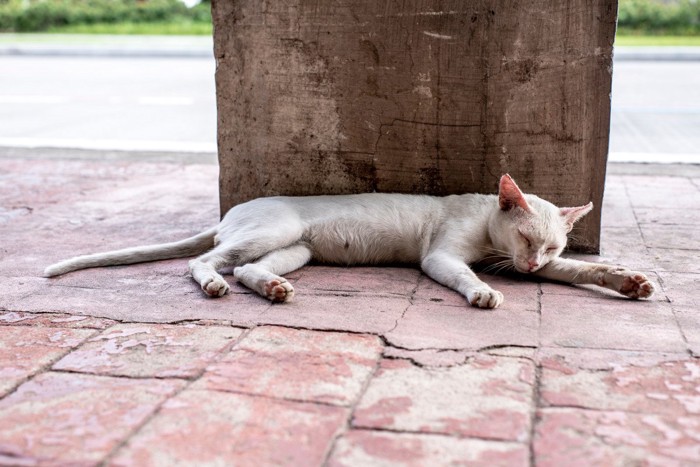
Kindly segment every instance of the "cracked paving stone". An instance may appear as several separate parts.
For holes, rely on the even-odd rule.
[[[591,411],[579,409],[555,408],[541,410],[534,441],[535,464],[542,467],[577,466],[621,466],[644,465],[667,466],[688,466],[700,464],[700,417],[681,417],[652,414],[635,414],[618,411]]]
[[[669,304],[651,301],[640,301],[621,298],[597,298],[563,295],[542,295],[541,336],[542,345],[547,346],[668,352],[686,352],[686,346]]]
[[[186,325],[141,324],[118,324],[92,338],[80,347],[65,356],[53,366],[53,369],[106,375],[138,377],[167,377],[190,378],[200,373],[210,361],[242,334],[242,329],[226,327]]]
[[[295,282],[294,287],[302,294],[317,291],[350,292],[391,296],[396,295],[410,297],[417,284],[420,271],[414,268],[376,267],[348,267],[308,266],[301,270],[301,277]]]
[[[349,405],[356,399],[366,380],[374,369],[383,349],[382,343],[376,336],[331,332],[323,332],[266,326],[254,329],[223,358],[208,367],[202,378],[195,383],[194,388],[229,391],[332,404]]]
[[[393,329],[410,303],[407,297],[381,297],[357,294],[349,292],[335,295],[307,295],[300,291],[290,303],[273,304],[265,313],[256,318],[255,322],[259,324],[265,324],[325,330],[347,331],[364,333],[381,334]]]
[[[70,329],[46,327],[4,326],[0,328],[0,396],[5,394],[22,381],[46,367],[94,334],[95,330],[85,329]]]
[[[105,329],[117,323],[112,320],[83,315],[65,314],[45,313],[5,312],[0,314],[0,325],[9,325],[42,326],[68,328]]]
[[[402,348],[416,350],[428,348],[445,349],[478,350],[485,347],[514,345],[519,346],[537,346],[539,315],[535,310],[509,310],[505,307],[500,307],[494,310],[483,310],[468,306],[456,307],[423,301],[419,301],[408,309],[394,330],[388,332],[385,336],[392,345]]]
[[[212,391],[187,390],[164,404],[159,413],[147,424],[118,452],[109,465],[114,466],[155,465],[193,465],[202,466],[243,465],[255,466],[269,465],[312,466],[320,465],[334,438],[344,428],[349,412],[349,408],[279,400],[261,397]]]
[[[527,441],[529,434],[535,372],[534,364],[530,360],[479,355],[463,365],[450,367],[432,368],[417,367],[405,360],[383,360],[377,373],[371,381],[355,412],[353,423],[355,427],[429,433],[438,433],[510,441]]]
[[[676,361],[639,362],[635,365],[616,363],[605,369],[589,369],[577,367],[558,356],[554,355],[541,359],[542,372],[540,396],[543,404],[550,406],[569,406],[600,410],[617,410],[658,414],[669,416],[700,416],[700,363],[695,358]]]
[[[332,467],[348,467],[363,466],[392,467],[396,466],[417,467],[444,465],[474,465],[512,467],[529,466],[529,451],[527,446],[519,443],[500,442],[471,439],[462,439],[445,436],[381,432],[365,430],[351,430],[338,439],[328,463]]]
[[[49,372],[42,374],[23,384],[14,392],[0,401],[0,436],[2,448],[0,463],[7,462],[11,465],[94,465],[101,461],[154,412],[160,403],[184,385],[184,381],[147,379],[133,379]]]

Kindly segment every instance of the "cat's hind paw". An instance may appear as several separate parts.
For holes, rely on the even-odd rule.
[[[275,279],[269,281],[264,284],[265,296],[273,302],[287,302],[291,300],[294,294],[294,290],[291,284],[289,284],[285,279],[279,280]]]
[[[502,293],[488,287],[483,287],[469,291],[467,295],[467,299],[472,306],[491,309],[496,308],[503,302],[504,298]]]
[[[224,295],[229,292],[230,288],[229,286],[223,278],[213,278],[206,282],[202,283],[201,287],[205,294],[211,297],[220,297]]]
[[[654,292],[654,287],[653,285],[644,274],[634,272],[630,272],[629,275],[625,276],[619,291],[622,294],[632,299],[646,298],[650,297]]]

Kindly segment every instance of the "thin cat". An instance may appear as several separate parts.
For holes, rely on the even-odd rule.
[[[499,261],[516,271],[571,284],[594,284],[605,287],[631,298],[645,298],[652,295],[654,288],[645,275],[619,266],[606,265],[560,258],[573,224],[592,209],[592,203],[583,206],[560,208],[534,195],[523,194],[509,174],[500,178],[498,195],[471,194],[436,197],[422,195],[382,194],[260,198],[233,207],[216,227],[182,241],[157,245],[137,247],[73,258],[47,267],[44,274],[48,277],[86,268],[126,264],[190,256],[202,254],[189,262],[190,273],[209,297],[221,297],[229,291],[229,286],[217,270],[232,266],[235,279],[259,294],[275,302],[288,302],[294,294],[294,288],[282,275],[300,268],[312,259],[324,263],[348,265],[391,263],[417,263],[426,274],[436,281],[461,293],[471,305],[483,308],[497,308],[503,301],[503,295],[478,278],[468,265],[484,260]]]

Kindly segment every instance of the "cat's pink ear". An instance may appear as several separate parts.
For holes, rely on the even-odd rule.
[[[532,211],[526,200],[522,192],[511,177],[507,173],[501,177],[499,185],[499,205],[502,210],[507,211],[515,207],[519,207],[526,211]]]
[[[593,204],[594,203],[590,202],[584,206],[574,207],[568,207],[560,208],[560,213],[565,219],[565,221],[568,227],[568,231],[571,231],[575,222],[588,213],[593,209]]]

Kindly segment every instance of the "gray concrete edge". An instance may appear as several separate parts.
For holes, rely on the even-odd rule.
[[[98,150],[55,148],[24,148],[0,147],[0,159],[39,159],[62,160],[75,160],[109,162],[130,162],[161,163],[218,165],[218,155],[213,153],[171,152],[133,151]],[[700,177],[700,164],[665,164],[643,163],[609,162],[607,166],[607,175],[638,175],[684,177]]]

